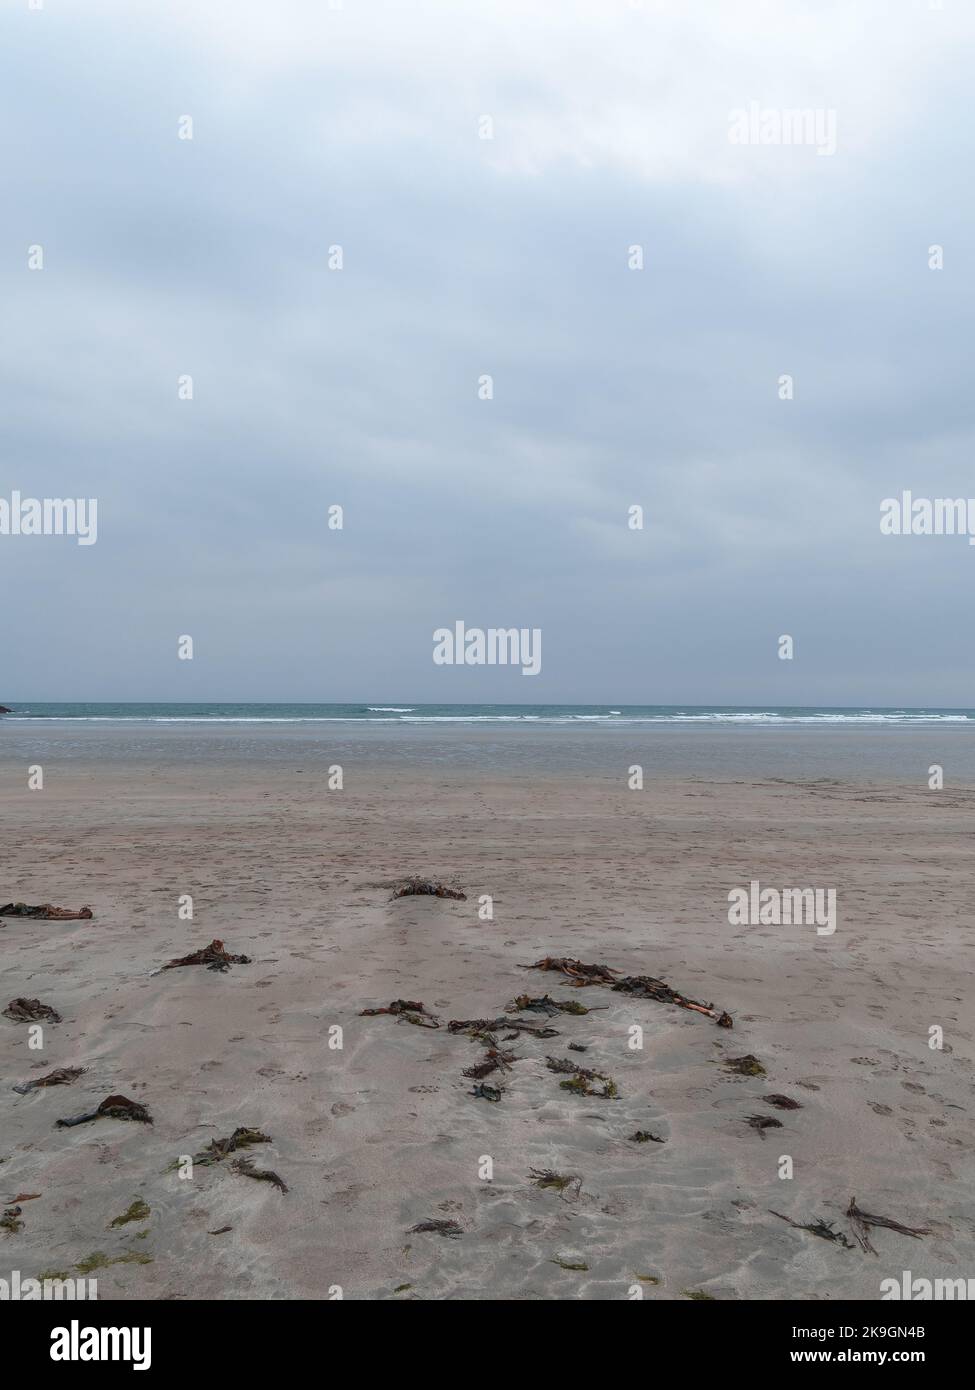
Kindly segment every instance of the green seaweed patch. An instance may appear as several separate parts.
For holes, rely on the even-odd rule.
[[[616,1084],[612,1079],[596,1073],[587,1076],[580,1073],[569,1079],[560,1082],[560,1088],[581,1096],[613,1099],[618,1098],[618,1089]],[[601,1087],[593,1084],[597,1079],[602,1082]]]
[[[398,1285],[394,1288],[393,1292],[398,1293],[410,1290],[415,1286],[409,1282]]]
[[[152,1257],[141,1252],[127,1251],[115,1256],[110,1256],[100,1251],[96,1251],[76,1264],[74,1268],[77,1272],[87,1276],[97,1270],[106,1268],[118,1264],[136,1264],[145,1265],[153,1262]]]
[[[739,1058],[726,1059],[723,1064],[725,1068],[739,1075],[750,1076],[763,1076],[767,1074],[763,1065],[754,1055],[748,1054]]]
[[[685,1290],[682,1290],[682,1296],[694,1301],[717,1301],[714,1296],[702,1290]]]
[[[590,1270],[588,1265],[585,1261],[575,1262],[556,1257],[548,1261],[555,1264],[564,1270],[584,1272]]]
[[[36,1276],[39,1281],[65,1281],[73,1277],[69,1270],[59,1271],[51,1271],[45,1271],[40,1273]]]
[[[647,1283],[653,1285],[660,1285],[662,1282],[661,1278],[656,1276],[641,1274],[638,1273],[632,1276],[642,1283]]]
[[[111,1221],[110,1228],[120,1227],[129,1223],[148,1219],[151,1212],[149,1205],[142,1199],[135,1199],[125,1212]]]
[[[571,1174],[561,1174],[552,1170],[531,1168],[529,1174],[529,1181],[541,1190],[555,1190],[561,1194],[568,1189],[573,1189],[577,1196],[581,1189],[582,1176]]]

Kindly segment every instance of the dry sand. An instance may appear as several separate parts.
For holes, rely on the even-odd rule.
[[[94,907],[94,921],[67,923],[6,919],[0,929],[3,999],[36,995],[62,1012],[41,1054],[27,1050],[28,1027],[0,1017],[0,1197],[41,1193],[23,1204],[23,1231],[0,1237],[0,1274],[68,1271],[94,1252],[147,1258],[98,1270],[101,1298],[325,1298],[338,1286],[346,1298],[602,1299],[679,1298],[698,1290],[719,1299],[877,1299],[884,1276],[975,1277],[972,1093],[973,794],[818,783],[672,782],[635,793],[605,779],[370,776],[329,794],[320,777],[250,768],[165,771],[69,767],[39,793],[5,789],[1,898]],[[552,1020],[559,1038],[519,1040],[501,1104],[474,1099],[462,1071],[483,1054],[477,1042],[447,1032],[447,1019],[496,1015],[521,991],[579,1000],[602,1011]],[[829,939],[806,927],[729,927],[727,890],[755,879],[774,885],[836,887],[840,928]],[[686,1011],[516,968],[551,953],[657,976],[734,1014],[733,1032]],[[250,1156],[284,1177],[288,1194],[213,1165],[184,1180],[166,1166],[244,1124],[274,1137]],[[837,1223],[854,1193],[862,1207],[933,1231],[922,1240],[876,1231],[877,1256],[795,1231],[768,1211]],[[618,1100],[575,1097],[544,1067],[545,1054],[575,1058],[617,1080]],[[153,1127],[107,1119],[66,1131],[53,1125],[116,1091],[149,1105]],[[255,961],[223,975],[198,968],[149,973],[216,936]],[[410,872],[457,881],[469,900],[390,899],[390,884]],[[403,997],[422,1000],[446,1025],[437,1032],[358,1012]],[[12,1084],[70,1064],[92,1069],[75,1085],[16,1095]],[[581,1176],[579,1196],[536,1190],[527,1179],[533,1166]],[[734,1077],[721,1060],[752,1053],[766,1065],[767,1077]],[[461,1237],[406,1233],[425,1218],[456,1220]],[[148,1220],[110,1228],[137,1197],[150,1204]],[[779,1113],[761,1101],[771,1091],[796,1097],[803,1109]],[[783,1121],[764,1138],[744,1122],[758,1112]],[[177,920],[177,898],[192,893],[196,920]],[[478,920],[478,895],[494,896],[494,921]],[[636,1129],[655,1132],[665,1144],[630,1142]],[[928,1048],[931,1026],[944,1028],[944,1050]],[[633,1024],[645,1029],[642,1051],[627,1046]],[[779,1178],[780,1156],[791,1155],[795,1177]]]

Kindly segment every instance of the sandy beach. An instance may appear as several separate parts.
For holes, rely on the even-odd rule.
[[[5,917],[0,926],[3,998],[38,997],[63,1015],[31,1052],[27,1025],[0,1017],[0,1197],[22,1200],[22,1229],[0,1236],[3,1265],[33,1275],[95,1266],[101,1298],[592,1299],[878,1299],[884,1277],[975,1275],[975,1166],[972,1155],[974,791],[837,779],[657,778],[637,793],[621,777],[386,769],[357,772],[340,792],[303,764],[117,765],[74,759],[33,793],[7,768],[0,789],[6,898],[93,908],[93,920],[63,923]],[[519,1035],[498,1104],[474,1097],[464,1071],[484,1057],[484,1044],[447,1028],[447,1021],[497,1017],[521,993],[583,1003],[590,1013],[519,1017],[558,1036]],[[839,927],[827,937],[808,926],[730,926],[727,892],[751,881],[836,888]],[[567,956],[657,978],[733,1014],[731,1031],[692,1011],[521,967],[546,956]],[[273,1142],[247,1150],[256,1167],[280,1174],[288,1193],[215,1162],[184,1178],[169,1165],[242,1127],[259,1127]],[[931,1232],[920,1238],[874,1229],[875,1254],[789,1226],[822,1219],[847,1236],[850,1197],[864,1209]],[[149,1107],[152,1126],[109,1119],[57,1130],[55,1120],[87,1109],[118,1092]],[[199,967],[151,972],[217,937],[253,961],[220,974]],[[545,1062],[568,1058],[615,1081],[615,1099],[572,1093]],[[410,873],[458,885],[467,901],[390,896]],[[427,1030],[390,1015],[360,1016],[400,998],[422,1002],[443,1026]],[[75,1084],[16,1094],[11,1087],[58,1067],[90,1068]],[[579,1178],[563,1192],[531,1184],[533,1168]],[[426,1220],[456,1222],[460,1235],[408,1231]],[[766,1074],[735,1075],[726,1062],[756,1057]],[[783,1093],[802,1107],[779,1111],[762,1098]],[[149,1216],[112,1226],[140,1198]],[[179,895],[193,895],[194,920],[179,920]],[[760,1113],[782,1126],[758,1132],[747,1121]],[[493,898],[493,921],[478,917],[482,894]],[[931,1027],[944,1029],[943,1049],[928,1047]]]

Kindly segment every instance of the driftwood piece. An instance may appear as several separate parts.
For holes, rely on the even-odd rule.
[[[930,1228],[913,1228],[899,1222],[895,1219],[868,1213],[857,1206],[855,1197],[851,1197],[846,1214],[851,1226],[854,1237],[862,1249],[871,1253],[878,1254],[869,1237],[869,1228],[884,1228],[917,1239],[924,1235],[931,1234]]]

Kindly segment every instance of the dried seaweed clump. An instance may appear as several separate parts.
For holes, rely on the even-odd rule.
[[[71,1084],[90,1069],[83,1067],[78,1068],[56,1068],[43,1076],[16,1085],[11,1089],[21,1094],[27,1094],[36,1089],[60,1085]]]
[[[46,1020],[53,1023],[58,1023],[62,1021],[61,1015],[52,1007],[43,1003],[39,1000],[20,997],[11,1000],[3,1012],[5,1016],[15,1021],[26,1022]]]
[[[522,969],[536,969],[559,972],[577,984],[607,983],[612,985],[614,976],[621,972],[599,964],[586,964],[575,958],[565,957],[545,957],[527,966],[521,966]]]
[[[764,1102],[771,1105],[780,1110],[794,1110],[802,1108],[801,1103],[790,1097],[780,1094],[770,1094],[762,1097]]]
[[[508,1011],[515,1012],[527,1011],[540,1013],[550,1017],[560,1013],[576,1015],[587,1015],[591,1010],[577,1001],[572,1000],[562,1001],[553,999],[549,996],[534,997],[524,994],[518,996],[505,1006]]]
[[[529,1173],[529,1181],[541,1190],[554,1190],[561,1195],[570,1190],[576,1198],[581,1193],[582,1176],[574,1174],[561,1174],[553,1170],[530,1168]]]
[[[0,908],[0,917],[19,917],[59,921],[92,919],[93,913],[89,905],[77,910],[56,907],[50,904],[30,905],[22,902],[6,904]]]
[[[765,1138],[765,1130],[772,1128],[782,1128],[782,1122],[770,1116],[764,1115],[753,1115],[746,1118],[746,1123],[758,1132],[763,1139]]]
[[[209,1166],[221,1161],[232,1153],[255,1145],[271,1143],[272,1139],[258,1128],[238,1127],[230,1137],[213,1140],[199,1153],[192,1157],[193,1165]]]
[[[170,969],[204,964],[209,970],[224,972],[228,970],[232,964],[248,964],[253,962],[250,957],[240,954],[231,954],[225,949],[223,941],[219,939],[213,939],[207,946],[180,958],[174,958],[161,967],[157,974]]]
[[[456,1221],[448,1219],[427,1219],[416,1224],[407,1230],[409,1234],[418,1233],[435,1233],[448,1238],[457,1238],[463,1234],[462,1229]]]
[[[268,1182],[275,1186],[285,1195],[289,1190],[282,1178],[273,1170],[255,1168],[252,1160],[247,1158],[239,1158],[232,1161],[231,1168],[236,1173],[260,1181]]]
[[[453,888],[442,883],[411,877],[404,882],[392,895],[393,900],[414,895],[425,896],[433,896],[466,901],[467,895],[459,889]]]
[[[71,1117],[57,1120],[56,1127],[72,1127],[102,1118],[108,1118],[152,1124],[153,1120],[146,1107],[121,1095],[116,1094],[106,1097],[95,1110]]]
[[[734,1025],[731,1015],[726,1012],[717,1010],[713,1004],[701,1002],[682,995],[664,982],[650,976],[633,976],[622,979],[613,985],[613,989],[639,998],[651,999],[657,1002],[668,1003],[699,1013],[715,1020],[719,1026],[730,1028]]]
[[[397,999],[384,1007],[365,1009],[361,1011],[359,1016],[393,1015],[408,1023],[425,1028],[437,1029],[441,1026],[439,1019],[428,1012],[422,1002]]]
[[[547,1057],[546,1064],[549,1070],[557,1074],[567,1074],[571,1078],[560,1083],[560,1088],[581,1096],[612,1099],[618,1098],[617,1083],[603,1073],[581,1067],[570,1059]]]
[[[809,1223],[798,1222],[770,1208],[770,1213],[783,1220],[796,1229],[803,1230],[828,1241],[840,1244],[845,1249],[855,1249],[853,1245],[842,1232],[834,1230],[833,1223],[828,1223],[820,1217]]]

